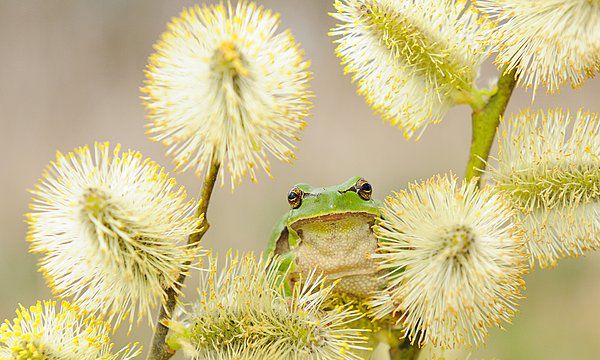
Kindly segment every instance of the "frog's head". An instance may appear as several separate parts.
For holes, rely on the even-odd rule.
[[[288,224],[303,220],[307,220],[322,217],[332,217],[349,215],[353,213],[359,214],[361,213],[373,215],[379,215],[379,202],[372,198],[373,189],[369,182],[358,176],[349,179],[343,183],[338,185],[327,187],[314,187],[308,184],[302,183],[296,185],[288,192],[287,199],[291,209],[288,215]]]
[[[314,187],[308,184],[302,183],[293,186],[286,196],[291,209],[280,221],[276,226],[267,251],[268,255],[274,252],[281,254],[296,246],[301,240],[301,229],[304,225],[317,223],[338,224],[347,223],[341,220],[356,219],[362,219],[372,225],[375,217],[379,216],[379,210],[380,202],[372,198],[373,190],[371,185],[363,177],[353,177],[338,185],[327,187]]]
[[[342,292],[357,296],[366,296],[380,284],[377,278],[377,267],[370,255],[376,251],[377,243],[371,228],[379,214],[380,202],[372,198],[373,188],[363,177],[354,177],[338,185],[327,187],[315,187],[303,183],[295,185],[288,193],[287,200],[291,208],[276,226],[266,254],[276,254],[282,256],[285,261],[282,268],[290,271],[290,280],[307,275],[312,269],[317,268],[331,280],[344,279],[335,287]]]

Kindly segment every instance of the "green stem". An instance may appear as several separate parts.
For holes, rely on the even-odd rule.
[[[496,133],[499,122],[504,113],[516,83],[515,71],[506,71],[506,68],[497,83],[497,91],[481,109],[475,109],[472,114],[472,140],[470,154],[466,172],[466,179],[470,180],[475,177],[480,177],[486,166],[489,155]]]
[[[166,339],[169,329],[165,324],[171,317],[177,303],[177,295],[188,273],[182,272],[177,279],[176,287],[167,289],[167,298],[165,303],[160,309],[149,353],[146,360],[165,360],[169,359],[175,354],[175,350],[171,349],[166,343]],[[211,165],[201,190],[199,200],[199,205],[197,211],[197,216],[202,217],[202,221],[199,227],[199,231],[191,235],[188,239],[188,244],[197,246],[209,227],[206,216],[208,206],[217,178],[220,166],[213,155]]]

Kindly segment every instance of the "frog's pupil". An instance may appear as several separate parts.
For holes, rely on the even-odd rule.
[[[361,190],[362,190],[366,192],[368,192],[372,191],[372,188],[370,184],[368,183],[364,183],[363,185],[362,183]]]
[[[288,195],[288,199],[291,200],[292,200],[296,199],[298,195],[294,192],[290,192]]]

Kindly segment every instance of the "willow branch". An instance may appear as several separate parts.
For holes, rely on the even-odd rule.
[[[160,309],[149,353],[146,360],[165,360],[169,359],[175,354],[175,350],[171,349],[166,343],[166,339],[169,329],[165,324],[165,321],[169,321],[177,303],[177,294],[181,288],[188,273],[182,272],[179,276],[176,283],[175,288],[169,288],[167,291],[167,298],[165,303]],[[188,239],[188,244],[197,246],[209,227],[206,215],[209,203],[217,178],[220,166],[213,156],[212,162],[202,187],[199,198],[199,205],[197,211],[197,216],[203,218],[199,228],[199,231],[191,235]],[[186,266],[190,265],[189,261]]]
[[[497,91],[481,109],[474,110],[472,114],[472,140],[469,159],[466,172],[466,179],[469,180],[476,176],[480,177],[486,166],[489,155],[497,130],[498,124],[506,109],[516,83],[515,71],[508,71],[505,69],[497,83]]]

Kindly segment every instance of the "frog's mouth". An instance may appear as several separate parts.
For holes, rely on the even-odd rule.
[[[349,213],[336,213],[317,216],[296,221],[290,226],[296,231],[300,230],[303,226],[307,224],[320,223],[339,222],[339,221],[352,218],[361,221],[368,223],[372,226],[375,221],[375,215],[365,212],[355,212]]]

